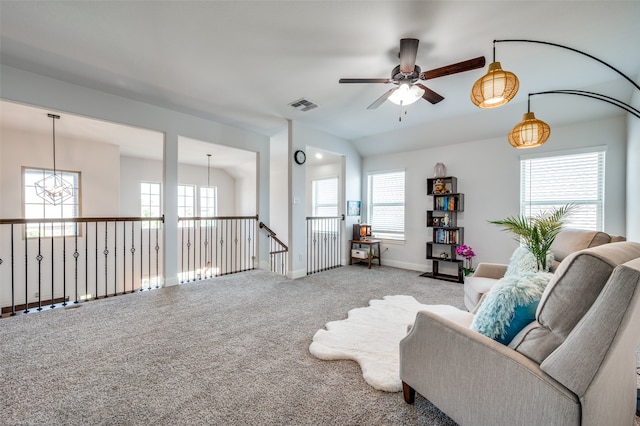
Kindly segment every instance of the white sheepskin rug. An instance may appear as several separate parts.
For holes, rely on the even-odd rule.
[[[309,350],[312,355],[323,360],[336,360],[349,359],[359,363],[365,381],[374,388],[389,392],[399,392],[402,388],[399,372],[399,343],[407,334],[409,326],[413,326],[417,312],[423,310],[456,309],[445,305],[425,305],[418,302],[410,295],[383,296],[383,300],[370,300],[369,306],[350,310],[347,319],[329,322],[315,334]]]

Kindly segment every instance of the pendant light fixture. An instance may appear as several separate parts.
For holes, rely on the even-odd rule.
[[[519,86],[519,81],[517,77],[514,73],[502,70],[500,62],[495,62],[495,45],[496,41],[494,39],[493,50],[493,62],[489,65],[487,74],[476,81],[473,86],[470,94],[471,100],[476,106],[485,109],[498,107],[507,103],[516,96]]]
[[[48,203],[53,205],[57,205],[62,203],[73,196],[73,185],[66,181],[56,169],[55,138],[55,121],[61,118],[59,115],[52,114],[48,114],[48,117],[52,119],[53,161],[53,173],[41,180],[35,183],[36,194]]]
[[[508,135],[508,142],[514,147],[520,149],[531,148],[539,146],[545,143],[548,139],[550,135],[550,128],[548,124],[541,120],[535,118],[534,113],[530,111],[530,94],[528,97],[528,111],[523,116],[522,121],[515,126]]]
[[[624,110],[637,118],[640,118],[640,110],[612,97],[594,92],[571,89],[564,89],[530,93],[528,96],[528,112],[524,114],[523,120],[512,129],[508,136],[509,143],[516,148],[531,148],[539,146],[545,143],[548,139],[550,135],[550,128],[548,124],[541,120],[535,118],[534,113],[530,111],[530,98],[537,95],[556,94],[574,95],[602,101],[618,107]]]

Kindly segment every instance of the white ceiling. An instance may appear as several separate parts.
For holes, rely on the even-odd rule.
[[[474,81],[486,71],[477,70],[427,81],[426,85],[446,98],[436,106],[422,100],[408,107],[408,114],[398,121],[399,107],[387,102],[374,111],[365,108],[389,88],[382,84],[337,84],[340,77],[387,78],[396,64],[400,38],[411,37],[420,39],[417,62],[423,71],[483,55],[491,62],[493,39],[517,38],[550,41],[579,49],[610,63],[636,80],[640,72],[640,1],[258,1],[0,1],[1,62],[5,65],[271,135],[283,129],[287,119],[297,120],[353,142],[362,155],[409,150],[434,145],[504,136],[526,111],[527,93],[555,89],[596,90],[630,103],[633,87],[611,70],[581,55],[555,47],[520,43],[498,43],[497,60],[520,77],[521,89],[514,102],[497,110],[480,110],[471,104],[468,93]],[[555,95],[534,97],[531,110],[552,126],[594,117],[621,114],[620,110],[601,102],[576,97]],[[75,128],[102,135],[117,131],[119,140],[127,131],[154,141],[158,134],[142,136],[141,130],[95,121]],[[287,104],[304,97],[320,105],[309,112],[299,112]],[[11,116],[11,120],[26,126],[34,125],[34,119]],[[6,125],[10,108],[3,102],[2,123]],[[372,140],[391,141],[371,144],[371,135],[380,135]]]

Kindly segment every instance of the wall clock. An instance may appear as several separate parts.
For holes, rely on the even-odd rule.
[[[306,156],[305,152],[301,150],[297,150],[294,154],[294,159],[296,163],[300,165],[304,164],[306,160]]]

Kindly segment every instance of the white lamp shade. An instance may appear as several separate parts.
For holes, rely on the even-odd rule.
[[[408,105],[414,103],[421,98],[425,91],[416,85],[402,84],[389,96],[388,100],[397,105]]]

